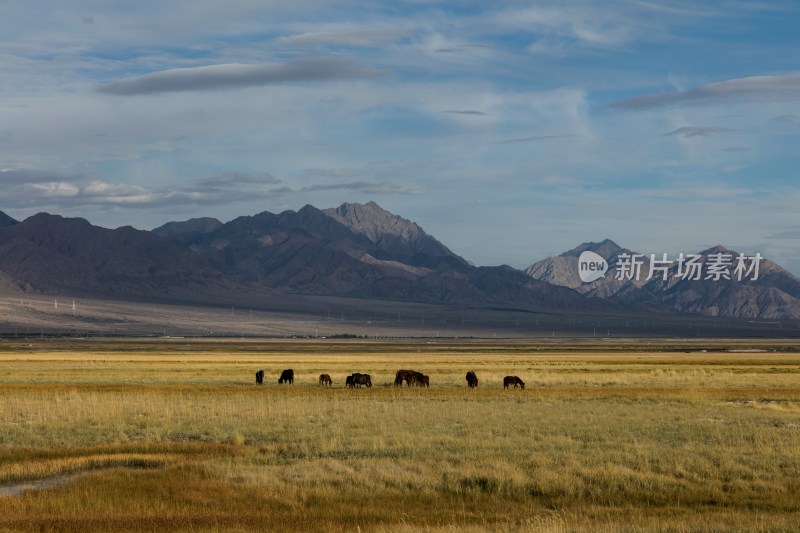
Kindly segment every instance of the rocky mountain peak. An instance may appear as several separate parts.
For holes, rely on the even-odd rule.
[[[326,214],[348,227],[353,231],[363,235],[376,243],[387,236],[395,236],[407,241],[425,235],[424,231],[415,223],[386,211],[375,202],[371,201],[366,204],[354,203],[344,203],[336,208],[332,208],[321,210]]]
[[[735,254],[737,253],[723,246],[719,244],[699,252],[699,255],[706,256],[719,253],[728,254]]]
[[[367,204],[353,203],[345,203],[336,208],[329,208],[321,211],[325,214],[348,228],[355,233],[364,236],[377,245],[379,249],[391,255],[411,257],[423,255],[430,257],[447,257],[458,258],[455,254],[437,240],[429,235],[416,223],[391,213],[371,200]],[[459,263],[464,261],[458,257]]]
[[[575,248],[561,254],[562,257],[578,257],[583,251],[591,251],[603,257],[607,260],[624,249],[610,239],[607,238],[600,242],[589,242],[583,243]]]

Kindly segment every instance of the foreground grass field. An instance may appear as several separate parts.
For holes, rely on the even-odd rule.
[[[459,341],[443,342],[175,341],[73,341],[3,342],[0,349],[0,530],[380,531],[798,531],[800,520],[800,354],[790,342],[754,346],[722,341],[689,345],[624,343],[615,346]],[[396,388],[390,385],[398,368],[417,368],[430,376],[431,389]],[[371,373],[372,389],[343,389],[344,376],[355,371]],[[526,390],[502,390],[502,377],[514,373],[527,382]],[[280,369],[295,369],[295,385],[277,386]],[[468,390],[463,376],[471,369],[481,378],[478,390]],[[316,380],[323,371],[334,378],[334,388],[321,388]],[[267,372],[264,386],[256,387],[253,375],[261,367]]]

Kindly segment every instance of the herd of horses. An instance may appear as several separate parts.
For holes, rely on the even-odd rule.
[[[404,382],[407,386],[430,387],[429,376],[413,370],[397,370],[394,382],[394,386],[401,386]],[[370,374],[354,373],[346,377],[345,384],[347,388],[361,388],[362,386],[371,387],[372,383]],[[504,376],[503,384],[504,389],[521,387],[524,391],[525,383],[517,376]],[[282,371],[277,384],[294,384],[294,369],[287,369]],[[477,388],[479,381],[474,371],[469,371],[466,375],[467,384],[469,388]],[[333,380],[329,374],[320,374],[318,383],[323,386],[333,386]],[[264,378],[264,370],[257,370],[256,375],[256,383],[262,386]]]

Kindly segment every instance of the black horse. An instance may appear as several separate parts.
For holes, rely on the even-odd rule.
[[[372,377],[368,374],[355,373],[350,376],[352,378],[353,386],[360,388],[363,384],[370,388],[372,385],[371,378]]]
[[[474,371],[469,371],[466,375],[466,379],[469,388],[476,388],[478,385],[478,381],[479,381]]]
[[[263,383],[264,374],[264,370],[258,370],[255,375],[257,385],[262,385]]]
[[[517,388],[518,384],[524,391],[525,387],[525,384],[519,377],[515,376],[505,376],[503,382],[504,389],[510,388],[508,387],[513,384],[513,388]]]
[[[286,383],[293,384],[294,378],[294,371],[291,369],[283,370],[279,379],[278,382],[280,384]]]

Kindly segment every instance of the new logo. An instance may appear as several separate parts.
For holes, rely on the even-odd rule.
[[[588,250],[581,253],[578,260],[578,268],[580,279],[585,283],[589,283],[601,278],[603,278],[608,269],[608,263],[603,257],[591,251]]]

